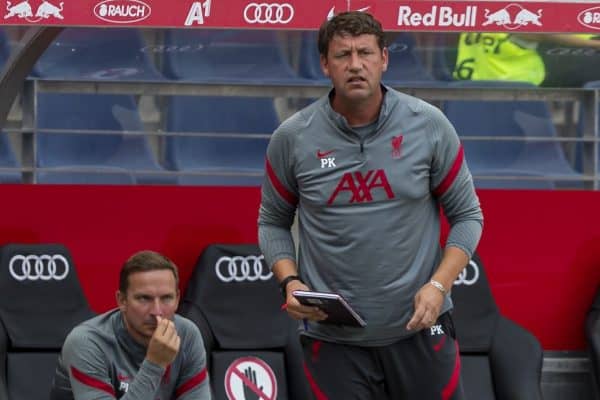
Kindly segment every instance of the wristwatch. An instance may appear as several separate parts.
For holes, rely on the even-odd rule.
[[[282,293],[283,298],[286,299],[287,297],[287,292],[286,290],[288,283],[294,280],[297,280],[303,283],[304,283],[301,278],[297,275],[290,275],[285,278],[279,283],[280,289]]]

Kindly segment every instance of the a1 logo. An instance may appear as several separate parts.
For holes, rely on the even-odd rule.
[[[211,8],[211,0],[206,0],[203,2],[196,2],[192,3],[184,24],[185,26],[198,25],[204,25],[204,18],[209,17]]]

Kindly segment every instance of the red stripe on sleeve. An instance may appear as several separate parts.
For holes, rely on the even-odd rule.
[[[175,394],[176,398],[182,395],[195,387],[200,384],[205,380],[207,376],[207,372],[206,368],[185,382],[177,389]]]
[[[452,184],[456,178],[458,174],[463,163],[464,157],[464,150],[461,144],[456,157],[451,168],[446,176],[439,185],[433,192],[435,196],[440,196],[444,194]]]
[[[270,181],[275,189],[282,198],[291,205],[294,206],[297,204],[297,199],[295,195],[287,190],[280,181],[277,177],[268,159],[266,161],[266,170]]]
[[[74,378],[83,384],[97,389],[105,392],[115,397],[115,389],[110,385],[102,381],[92,377],[86,374],[72,366],[71,367],[71,373]]]

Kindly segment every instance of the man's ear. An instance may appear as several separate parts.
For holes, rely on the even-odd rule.
[[[325,56],[321,55],[320,56],[320,63],[321,69],[323,73],[326,77],[330,77],[329,73],[328,62],[327,64],[327,59]]]
[[[389,52],[387,47],[384,47],[382,51],[383,63],[383,68],[382,68],[384,72],[387,71],[389,59]]]
[[[117,290],[115,294],[116,300],[116,302],[118,306],[121,310],[122,312],[126,304],[126,295],[119,290]]]

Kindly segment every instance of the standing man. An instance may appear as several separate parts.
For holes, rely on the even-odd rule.
[[[452,304],[448,295],[454,281],[474,252],[482,231],[482,215],[460,142],[453,127],[438,109],[418,99],[398,92],[380,83],[388,62],[388,53],[380,23],[367,13],[348,12],[337,15],[320,28],[318,42],[322,69],[334,85],[329,94],[292,116],[274,132],[267,151],[266,178],[263,186],[259,220],[259,241],[266,260],[281,283],[289,316],[309,322],[302,336],[307,376],[317,399],[427,399],[462,399],[459,356],[450,315]],[[318,323],[327,316],[317,308],[300,305],[291,293],[295,290],[310,290],[341,293],[367,322],[367,327],[361,328]],[[450,230],[444,251],[440,247],[440,205],[450,223]],[[297,210],[299,225],[299,253],[297,262],[290,228]]]
[[[173,262],[160,254],[150,251],[142,251],[133,255],[123,266],[120,273],[119,291],[115,294],[119,308],[88,320],[75,327],[67,337],[64,343],[53,385],[51,400],[119,399],[124,400],[207,400],[211,398],[206,367],[206,355],[201,335],[195,323],[175,314],[179,302],[178,271]]]

